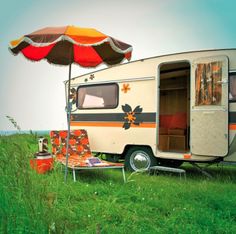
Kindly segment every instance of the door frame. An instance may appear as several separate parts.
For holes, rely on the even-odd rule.
[[[190,126],[191,110],[191,68],[192,70],[191,63],[192,65],[191,60],[185,59],[183,60],[176,60],[166,61],[159,64],[157,70],[157,104],[156,102],[157,110],[157,115],[156,134],[156,152],[161,152],[164,154],[168,154],[171,152],[167,151],[160,151],[159,148],[159,140],[160,122],[160,99],[161,101],[160,94],[160,90],[161,72],[161,68],[163,65],[174,64],[178,64],[185,63],[189,65],[189,75],[187,85],[187,92],[189,92],[189,97],[186,97],[190,99],[189,101],[189,105],[187,106],[188,112],[187,118],[189,118],[189,124]],[[186,142],[186,146],[189,145],[189,147],[185,153],[190,152],[190,142],[191,138],[190,137],[190,132],[189,135],[187,138]],[[177,153],[181,155],[184,153],[179,151],[173,152],[173,151],[170,153]],[[190,127],[189,125],[189,130],[187,131],[190,131]]]

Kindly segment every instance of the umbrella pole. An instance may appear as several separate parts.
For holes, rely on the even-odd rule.
[[[68,160],[69,154],[68,156],[69,147],[70,131],[70,126],[71,110],[71,105],[69,96],[70,96],[71,77],[71,63],[69,66],[69,78],[68,85],[67,102],[67,120],[68,128],[66,144],[66,161],[65,174],[64,179],[66,183],[68,171]]]

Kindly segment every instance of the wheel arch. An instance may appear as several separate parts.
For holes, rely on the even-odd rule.
[[[122,159],[125,159],[125,157],[130,148],[135,147],[140,147],[147,148],[151,150],[153,155],[155,156],[153,157],[156,157],[151,146],[149,145],[141,145],[131,144],[127,144],[124,149],[121,155]]]

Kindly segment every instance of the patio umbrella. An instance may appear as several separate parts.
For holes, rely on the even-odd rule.
[[[72,26],[66,26],[64,27],[47,27],[26,35],[16,40],[11,41],[9,47],[10,51],[15,55],[21,53],[28,59],[34,61],[39,61],[43,59],[47,60],[49,63],[63,65],[69,65],[69,72],[67,100],[67,112],[68,132],[67,137],[66,158],[65,181],[67,176],[68,156],[68,144],[70,132],[70,123],[71,105],[69,99],[71,79],[71,64],[75,63],[83,67],[95,67],[103,63],[109,66],[121,63],[124,60],[131,60],[132,46],[102,33],[92,28],[84,28]]]

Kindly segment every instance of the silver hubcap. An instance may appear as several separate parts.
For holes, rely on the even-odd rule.
[[[132,153],[130,159],[130,164],[133,170],[149,169],[147,168],[149,168],[151,163],[150,158],[147,153],[146,153],[142,151],[136,151]]]

